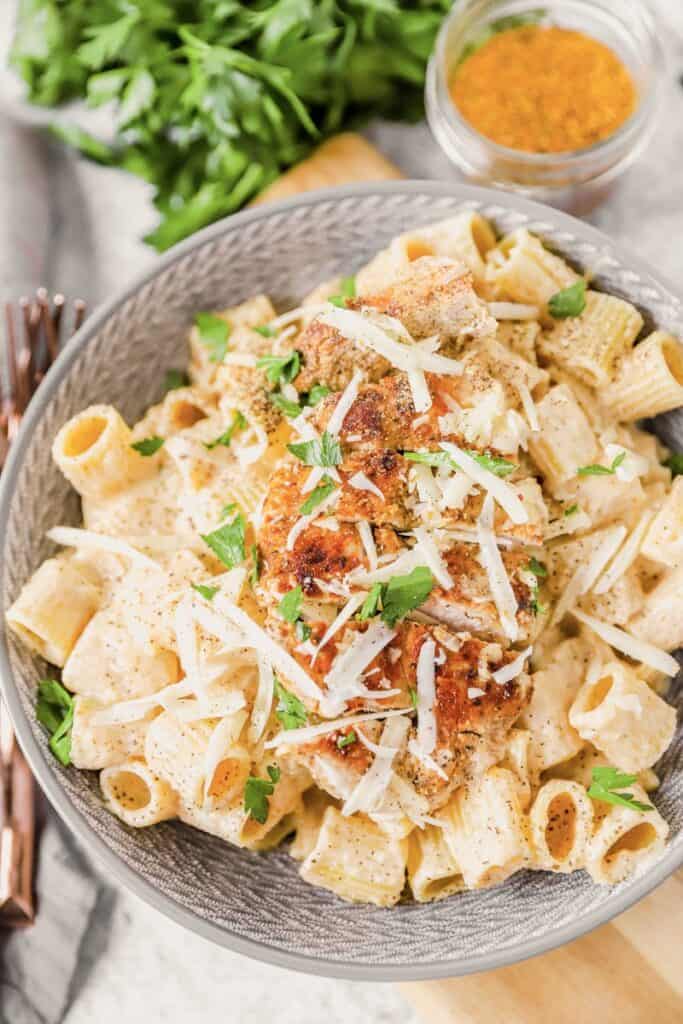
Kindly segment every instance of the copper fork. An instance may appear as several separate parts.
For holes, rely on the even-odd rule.
[[[85,314],[85,304],[77,299],[68,310],[63,295],[57,294],[50,299],[46,290],[41,287],[32,299],[22,298],[18,304],[18,315],[12,303],[5,304],[6,344],[4,354],[0,347],[0,468],[1,472],[25,410],[58,353],[62,339],[79,328]],[[35,789],[31,772],[17,743],[9,714],[0,699],[0,927],[18,927],[31,923],[34,917],[33,876],[35,821]]]

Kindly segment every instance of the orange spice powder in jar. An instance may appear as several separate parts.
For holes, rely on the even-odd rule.
[[[508,29],[495,34],[456,67],[450,86],[452,100],[464,118],[480,133],[495,142],[512,149],[535,153],[560,153],[583,149],[610,137],[633,113],[637,104],[637,90],[630,72],[613,51],[599,41],[584,33],[557,27],[533,25]]]

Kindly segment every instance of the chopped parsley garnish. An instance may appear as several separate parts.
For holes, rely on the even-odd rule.
[[[287,398],[279,392],[269,392],[268,399],[289,418],[295,418],[301,414],[301,406],[297,403]]]
[[[365,621],[378,613],[380,601],[382,593],[382,584],[378,582],[373,584],[359,611],[355,617],[360,621]]]
[[[278,699],[275,714],[285,730],[289,730],[305,726],[308,720],[305,706],[296,696],[288,691],[275,676],[274,684],[275,688],[275,694]]]
[[[382,606],[381,619],[391,627],[409,612],[423,604],[429,595],[434,585],[434,578],[428,567],[418,566],[410,573],[405,575],[392,577],[382,588]]]
[[[546,578],[548,575],[548,571],[546,565],[534,557],[532,555],[527,567],[529,571],[539,578]]]
[[[300,584],[286,593],[279,603],[278,610],[281,616],[288,622],[293,623],[300,618],[303,594],[301,585]]]
[[[342,750],[356,742],[357,738],[355,732],[352,728],[350,731],[339,736],[336,743],[338,749]]]
[[[594,799],[626,807],[643,813],[654,809],[652,805],[639,802],[632,793],[622,791],[637,782],[637,775],[622,773],[617,769],[610,766],[597,766],[592,769],[592,782],[587,795]]]
[[[252,587],[255,587],[259,580],[260,576],[260,560],[258,548],[256,544],[252,544],[250,550],[252,565],[249,575],[249,581]]]
[[[175,390],[189,385],[189,376],[183,371],[173,368],[166,371],[165,378],[165,390],[167,391]]]
[[[265,824],[269,811],[269,797],[273,794],[275,786],[280,778],[280,768],[276,765],[268,765],[267,769],[268,779],[263,779],[253,776],[249,776],[245,784],[244,793],[244,811],[260,824]]]
[[[254,331],[264,337],[269,338],[275,336],[276,333],[274,329],[268,325],[260,325],[252,328]]]
[[[515,471],[519,467],[515,463],[500,457],[494,456],[489,453],[482,454],[472,450],[465,450],[466,455],[467,454],[483,468],[500,477],[504,477]]]
[[[244,429],[247,425],[247,420],[240,411],[236,411],[234,415],[231,423],[224,433],[211,442],[205,443],[205,447],[209,450],[211,450],[219,445],[229,447],[234,433],[239,429]]]
[[[599,464],[593,464],[577,468],[577,474],[580,476],[597,476],[614,475],[617,469],[624,461],[626,457],[626,452],[622,452],[615,457],[610,466],[606,466]]]
[[[308,466],[332,467],[338,465],[342,462],[342,456],[341,447],[337,438],[325,431],[319,439],[287,445],[288,451]]]
[[[342,279],[340,286],[340,293],[329,297],[328,301],[337,307],[345,308],[347,299],[355,297],[356,293],[356,284],[355,277],[351,276]]]
[[[300,642],[305,642],[311,637],[311,627],[300,618],[295,621],[295,635]]]
[[[232,521],[224,524],[210,534],[200,534],[201,538],[215,554],[223,564],[229,568],[233,568],[245,561],[245,520],[243,514],[237,513]],[[236,506],[230,505],[224,510],[224,514],[231,514]]]
[[[141,455],[147,457],[154,455],[164,444],[164,438],[155,435],[131,444],[131,447]]]
[[[507,476],[518,468],[517,464],[503,458],[494,456],[490,453],[479,453],[473,450],[464,450],[466,454],[485,469],[501,477]],[[456,470],[462,470],[455,459],[448,453],[444,451],[425,452],[413,451],[405,451],[402,456],[408,460],[437,468],[443,466]]]
[[[662,463],[671,470],[672,476],[683,475],[683,453],[673,453]]]
[[[225,320],[211,313],[198,313],[195,317],[195,324],[198,330],[200,342],[205,346],[209,353],[210,362],[222,363],[228,350],[228,341],[231,331],[231,325]]]
[[[412,705],[417,711],[418,705],[418,695],[417,691],[415,687],[409,687],[408,694]]]
[[[555,293],[548,301],[548,310],[552,317],[561,319],[579,316],[585,310],[586,304],[586,281],[580,278],[572,285]]]
[[[299,352],[295,350],[283,355],[269,354],[259,358],[256,363],[257,369],[263,369],[269,382],[274,388],[280,382],[291,383],[299,373],[301,365],[301,357]]]
[[[329,477],[324,476],[321,481],[310,494],[300,507],[299,512],[303,515],[310,515],[335,489],[335,483]]]
[[[331,393],[331,389],[325,385],[321,384],[315,384],[308,393],[306,400],[306,404],[312,407],[316,406],[324,397]]]
[[[192,588],[204,598],[210,602],[219,591],[219,587],[192,583]]]
[[[384,622],[393,627],[397,621],[409,612],[424,603],[434,586],[434,579],[430,570],[424,566],[418,566],[406,575],[392,577],[387,583],[374,583],[356,617],[360,621],[366,621],[379,613]]]
[[[563,511],[563,516],[568,517],[575,514],[580,510],[578,504],[573,504]]]
[[[36,716],[38,720],[46,729],[50,735],[49,747],[56,758],[65,766],[70,765],[71,739],[71,732],[74,714],[74,698],[59,681],[52,679],[43,679],[38,686],[38,694],[36,706]]]
[[[410,461],[427,465],[436,468],[443,466],[448,466],[455,469],[458,468],[449,454],[444,451],[427,452],[413,451],[403,451],[403,457]]]

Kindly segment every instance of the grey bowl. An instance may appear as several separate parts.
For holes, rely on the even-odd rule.
[[[140,831],[130,830],[102,807],[95,774],[62,768],[50,754],[33,712],[32,690],[44,667],[8,635],[0,652],[3,691],[22,746],[41,785],[57,811],[109,873],[167,916],[220,944],[265,961],[313,973],[368,980],[425,979],[491,969],[547,951],[612,918],[647,893],[683,863],[683,729],[662,762],[663,782],[655,801],[673,829],[668,851],[645,874],[611,889],[594,887],[583,873],[567,876],[526,871],[496,889],[453,897],[433,905],[405,904],[389,910],[349,905],[299,879],[295,864],[284,851],[260,855],[235,849],[213,837],[175,823]],[[577,220],[519,197],[476,188],[418,182],[400,182],[320,192],[234,216],[205,230],[171,252],[89,320],[63,352],[31,406],[3,476],[0,493],[1,591],[3,609],[50,549],[43,535],[54,523],[78,522],[77,502],[50,460],[50,442],[65,419],[92,402],[112,402],[131,420],[161,396],[164,369],[184,363],[186,330],[195,311],[234,303],[258,291],[267,291],[281,308],[301,297],[316,281],[356,267],[396,233],[470,207],[491,218],[501,232],[526,225],[580,267],[600,267],[597,286],[637,303],[649,323],[683,334],[683,306],[641,262]],[[671,414],[654,424],[659,434],[683,445],[683,415]],[[683,689],[679,684],[672,699],[681,704]]]

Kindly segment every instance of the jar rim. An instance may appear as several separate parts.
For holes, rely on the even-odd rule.
[[[540,153],[513,148],[497,142],[476,129],[462,114],[450,95],[446,64],[449,37],[453,24],[464,19],[465,9],[457,3],[441,25],[429,63],[427,85],[427,99],[438,106],[441,116],[446,118],[449,128],[467,136],[471,142],[485,146],[491,155],[503,161],[515,161],[518,165],[541,169],[554,167],[560,160],[568,172],[595,156],[604,156],[608,163],[611,151],[621,150],[632,135],[637,142],[639,134],[647,138],[648,122],[656,103],[666,64],[666,55],[657,31],[658,19],[649,0],[640,0],[639,4],[643,17],[649,43],[653,51],[653,79],[645,96],[641,95],[635,109],[615,131],[605,138],[583,148],[546,153]],[[539,10],[533,0],[528,0],[529,10]],[[519,5],[522,14],[524,5]]]

